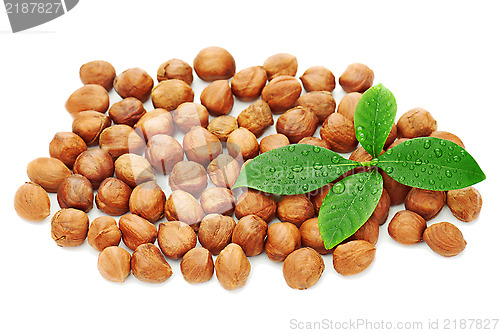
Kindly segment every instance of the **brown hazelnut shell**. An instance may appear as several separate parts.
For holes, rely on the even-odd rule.
[[[215,269],[217,278],[224,289],[228,290],[232,290],[243,287],[245,285],[251,270],[251,266],[249,261],[245,254],[239,245],[231,243],[222,250],[215,261]]]
[[[291,54],[283,53],[279,53],[274,55],[273,55],[266,59],[263,66],[267,74],[268,81],[270,81],[276,77],[283,75],[295,76],[297,72],[298,66],[297,58]]]
[[[185,153],[188,159],[204,166],[206,166],[214,159],[223,152],[221,143],[217,137],[204,128],[199,126],[195,126],[188,132],[186,134],[183,139],[183,145]]]
[[[299,97],[302,91],[302,87],[297,79],[291,76],[284,75],[282,76],[278,76],[272,79],[262,90],[262,100],[268,103],[273,113],[280,114],[291,108]]]
[[[225,142],[231,133],[238,128],[238,123],[235,117],[226,115],[222,115],[216,117],[211,121],[207,127],[207,130],[216,136],[221,142]]]
[[[144,140],[135,132],[133,128],[127,125],[113,125],[104,129],[100,135],[99,140],[99,147],[110,154],[113,159],[116,159],[122,155],[127,153],[142,154],[144,151],[146,144]]]
[[[299,229],[301,236],[301,245],[304,247],[310,247],[316,251],[320,254],[328,254],[333,252],[333,249],[325,249],[324,242],[319,231],[318,218],[310,218],[302,223]]]
[[[272,197],[269,195],[259,191],[251,189],[249,189],[240,195],[237,201],[235,209],[235,215],[238,220],[245,216],[250,215],[256,215],[260,217],[268,223],[271,222],[275,215],[276,211],[276,204]]]
[[[132,250],[134,250],[140,245],[146,243],[154,243],[157,238],[157,231],[156,226],[151,223],[145,219],[137,215],[133,214],[127,214],[122,216],[119,220],[119,228],[122,234],[122,238],[125,245]]]
[[[250,101],[255,99],[259,97],[263,88],[267,82],[267,74],[265,70],[262,66],[254,66],[242,70],[236,73],[233,77],[231,81],[231,89],[233,94],[239,99],[243,101]]]
[[[98,258],[98,262],[97,266],[100,273],[104,278],[110,281],[115,282],[123,283],[130,273],[131,267],[130,265],[131,257],[130,253],[126,250],[117,246],[111,246],[106,248],[99,254]]]
[[[154,84],[154,82],[147,72],[142,69],[138,68],[132,68],[128,69],[115,77],[114,81],[113,86],[115,90],[122,98],[133,97],[138,98],[141,102],[145,102],[149,97]]]
[[[308,109],[300,106],[291,109],[282,114],[278,119],[276,123],[276,130],[278,133],[286,135],[291,143],[297,143],[302,139],[313,135],[318,127],[318,119],[314,113]]]
[[[199,202],[192,195],[187,192],[180,190],[176,190],[171,193],[166,202],[165,207],[165,216],[168,221],[181,221],[189,225],[195,229],[204,216],[204,212]]]
[[[294,224],[286,222],[279,222],[271,224],[268,228],[267,237],[265,244],[265,251],[268,257],[273,261],[284,261],[287,256],[301,246],[301,235],[299,229]]]
[[[226,247],[231,241],[232,234],[235,227],[236,223],[232,217],[219,214],[210,214],[205,216],[201,222],[198,232],[198,237],[201,245],[210,251],[214,255],[218,255],[222,249]]]
[[[319,123],[323,123],[327,119],[329,115],[335,112],[336,104],[335,100],[331,92],[325,91],[311,91],[299,97],[294,104],[295,107],[300,106],[305,108],[313,112],[318,119]]]
[[[351,152],[356,149],[358,142],[355,135],[354,123],[339,113],[332,113],[324,122],[320,130],[320,137],[325,140],[333,151],[343,153]]]
[[[482,197],[479,191],[475,187],[470,186],[462,189],[452,190],[447,192],[447,204],[451,211],[454,216],[461,221],[466,222],[472,221],[477,218],[481,210],[482,206]]]
[[[100,60],[96,60],[87,63],[81,66],[79,72],[81,81],[85,85],[91,84],[95,84],[99,85],[103,87],[109,91],[113,86],[113,82],[116,75],[115,68],[108,62]]]
[[[208,250],[202,247],[197,247],[188,251],[182,258],[180,265],[181,272],[184,278],[187,282],[192,284],[205,282],[211,279],[213,275],[214,271],[214,264],[212,256]]]
[[[445,257],[451,257],[460,254],[465,248],[467,244],[460,230],[452,224],[448,222],[442,222],[433,224],[424,230],[423,239],[428,246],[436,253]]]
[[[132,191],[129,202],[130,212],[144,218],[150,222],[155,222],[164,217],[164,206],[166,201],[166,197],[160,186],[154,181],[150,181],[148,182],[142,183],[135,187]]]
[[[118,246],[121,240],[121,233],[116,222],[114,218],[107,216],[102,216],[93,220],[89,227],[87,240],[88,240],[89,245],[99,252],[110,246]]]
[[[133,253],[131,259],[131,270],[134,276],[141,281],[151,283],[161,283],[167,280],[172,274],[172,270],[170,266],[163,256],[160,250],[154,245],[150,243],[146,243],[137,247]]]
[[[14,202],[14,207],[18,215],[26,220],[35,221],[41,221],[50,215],[50,210],[51,204],[47,192],[38,184],[27,182],[20,187],[16,192]]]
[[[139,155],[133,154],[125,154],[117,158],[115,162],[115,166],[116,178],[117,178],[123,181],[132,188],[142,183],[150,181],[156,181],[156,176],[152,167],[148,160],[144,157]]]
[[[136,98],[132,97],[128,97],[115,103],[110,107],[109,111],[109,115],[112,121],[116,124],[122,124],[127,125],[133,127],[139,120],[142,116],[146,114],[146,111],[141,101]]]
[[[206,107],[210,115],[215,117],[217,116],[226,115],[231,112],[234,102],[234,98],[231,89],[227,80],[216,80],[209,84],[202,92],[200,96],[200,100],[202,105]]]
[[[375,256],[375,247],[369,242],[362,240],[355,240],[342,244],[336,247],[333,253],[333,261],[334,269],[340,274],[346,276],[358,274],[365,270],[372,262]]]
[[[93,84],[88,84],[78,89],[72,93],[66,102],[65,106],[67,110],[72,116],[76,116],[80,112],[90,110],[99,111],[97,112],[105,113],[109,106],[109,96],[105,88],[99,85]]]
[[[76,159],[81,153],[87,150],[87,146],[84,140],[76,134],[69,132],[59,132],[54,135],[52,140],[49,145],[49,153],[51,157],[56,158],[60,160],[70,169],[72,169]]]
[[[235,207],[235,199],[232,193],[228,188],[222,187],[211,187],[206,190],[201,194],[200,201],[202,207],[205,214],[219,214],[231,216],[233,214]]]
[[[299,194],[297,195],[288,195],[284,197],[277,204],[277,209],[276,214],[278,219],[283,222],[289,222],[294,224],[299,228],[303,222],[311,218],[315,215],[314,207],[310,200],[303,194]]]
[[[85,240],[87,236],[89,225],[89,218],[83,211],[71,208],[66,208],[60,210],[53,215],[51,222],[51,236],[58,246],[65,247],[73,247],[81,245]]]
[[[428,221],[432,219],[441,211],[444,206],[446,202],[446,192],[425,190],[416,188],[412,188],[408,193],[405,199],[405,208],[418,214]]]
[[[407,245],[414,244],[418,243],[422,241],[423,234],[427,226],[426,221],[418,214],[408,210],[404,210],[397,212],[391,220],[388,226],[388,232],[391,237],[399,243]]]
[[[184,151],[180,143],[172,137],[165,134],[157,134],[151,138],[148,142],[145,154],[146,158],[157,172],[159,172],[165,175],[170,173],[175,165],[183,160],[184,156]]]
[[[154,108],[161,108],[170,111],[174,110],[183,103],[188,102],[193,102],[194,98],[194,93],[191,87],[185,82],[180,80],[174,79],[169,79],[171,80],[162,81],[156,86],[152,89],[151,97],[153,104]]]
[[[160,134],[168,135],[172,135],[174,131],[174,124],[173,119],[171,113],[163,109],[155,109],[148,112],[143,115],[134,126],[135,131],[147,142],[154,136]]]
[[[309,92],[312,91],[323,91],[332,92],[336,85],[335,81],[335,77],[332,72],[328,69],[322,66],[315,66],[308,68],[300,78],[305,90]]]
[[[259,255],[264,249],[265,240],[267,233],[268,226],[266,221],[256,215],[248,215],[241,218],[236,225],[233,231],[232,238],[232,242],[240,245],[247,257]]]
[[[216,46],[203,49],[198,53],[193,62],[193,66],[196,73],[203,81],[211,81],[227,79],[231,78],[234,75],[236,67],[235,61],[232,55],[226,50],[220,47],[214,47]]]
[[[27,167],[27,174],[31,181],[39,185],[48,192],[52,193],[56,193],[60,185],[64,179],[72,175],[72,173],[65,164],[58,159],[54,158],[48,158],[44,157],[42,158],[38,158],[30,162]]]
[[[215,186],[222,187],[232,188],[239,176],[241,170],[239,160],[229,155],[225,154],[221,154],[210,163],[207,168],[207,172],[210,179]]]
[[[374,74],[372,70],[367,66],[359,63],[355,63],[348,66],[347,68],[339,78],[339,83],[342,87],[344,91],[348,93],[353,92],[364,92],[372,86],[374,78]]]
[[[274,124],[274,121],[271,109],[267,103],[261,100],[258,100],[250,105],[249,107],[241,111],[237,118],[238,125],[247,129],[253,133],[257,137],[261,136],[266,129]]]
[[[180,259],[190,250],[196,246],[197,238],[195,231],[190,226],[183,222],[177,221],[170,221],[170,222],[159,223],[158,240],[159,246],[164,255],[172,259]]]
[[[81,210],[87,213],[92,210],[94,197],[92,183],[82,175],[76,174],[68,177],[62,181],[57,192],[57,200],[61,208],[73,208]]]
[[[314,249],[307,247],[298,249],[288,255],[283,264],[283,275],[288,286],[294,289],[302,290],[314,286],[320,278],[325,268],[323,259]]]
[[[125,214],[129,211],[129,201],[132,190],[126,183],[119,179],[112,177],[108,177],[99,186],[95,199],[96,205],[98,209],[109,215],[118,216]]]
[[[259,145],[260,151],[260,153],[264,153],[271,150],[289,145],[290,143],[288,137],[283,134],[277,133],[279,134],[272,134],[261,139],[261,141]]]
[[[179,130],[184,133],[188,132],[192,128],[196,126],[200,126],[206,128],[209,123],[209,115],[206,107],[197,103],[187,102],[178,106],[176,110],[172,112],[174,122]]]
[[[208,179],[206,170],[201,164],[191,161],[181,161],[176,163],[171,172],[169,178],[169,185],[173,191],[178,190],[182,190],[187,192],[191,194],[196,197],[199,197],[206,188],[208,183]]]
[[[111,121],[109,117],[102,113],[95,111],[82,111],[75,116],[73,121],[72,128],[72,132],[78,135],[83,139],[87,146],[94,146],[99,144],[99,137],[103,130],[111,125]]]
[[[193,81],[193,72],[192,68],[189,64],[182,60],[178,59],[170,59],[159,66],[157,73],[157,78],[158,82],[171,79],[176,79],[181,80],[185,82],[189,85],[191,85]]]
[[[98,148],[94,148],[86,151],[79,155],[76,160],[73,168],[74,174],[81,174],[90,181],[94,189],[98,189],[102,181],[109,177],[112,177],[115,171],[113,159],[106,151]]]
[[[245,128],[242,127],[235,130],[228,136],[227,141],[227,149],[229,154],[234,158],[239,158],[240,156],[245,160],[250,159],[256,157],[259,153],[259,144],[254,134]]]

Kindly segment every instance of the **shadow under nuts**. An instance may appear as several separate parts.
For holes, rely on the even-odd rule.
[[[313,112],[306,108],[299,106],[291,109],[282,114],[278,119],[276,123],[276,132],[286,135],[291,143],[298,143],[302,139],[313,135],[318,127],[318,119]]]
[[[126,183],[116,178],[110,177],[104,180],[99,187],[95,199],[96,205],[98,209],[109,215],[118,216],[125,214],[129,211],[129,201],[132,190]]]
[[[283,273],[286,283],[292,288],[302,290],[314,286],[320,278],[323,272],[325,267],[323,259],[316,251],[307,247],[296,250],[289,255],[288,255],[283,264]]]
[[[256,215],[260,217],[268,223],[271,222],[275,215],[276,211],[276,204],[272,197],[269,195],[259,191],[251,189],[246,190],[248,191],[242,193],[238,199],[236,204],[235,211],[235,215],[237,219],[241,219],[243,217],[247,215]]]
[[[215,265],[216,276],[223,288],[228,290],[232,290],[243,287],[245,285],[251,270],[251,266],[249,261],[245,254],[239,245],[232,243],[228,245],[221,251],[216,260]]]
[[[333,251],[333,261],[334,269],[340,274],[346,276],[357,274],[365,270],[372,262],[374,258],[376,249],[371,243],[363,240],[356,240],[340,245]]]
[[[111,246],[106,248],[99,254],[97,266],[100,273],[104,278],[110,281],[115,282],[123,283],[130,273],[131,267],[130,263],[131,259],[130,253],[126,250],[117,246]]]
[[[71,208],[66,208],[56,212],[51,221],[51,235],[56,244],[62,247],[73,247],[81,245],[85,240],[87,236],[89,225],[89,218],[83,211]]]
[[[151,222],[155,222],[164,217],[164,206],[166,201],[166,197],[160,186],[155,181],[150,181],[137,185],[132,191],[129,202],[130,212],[142,217]]]
[[[30,162],[27,167],[27,174],[31,181],[41,186],[46,191],[52,193],[56,193],[60,185],[64,179],[72,175],[72,173],[63,162],[55,158],[47,158],[38,158]]]
[[[255,215],[249,215],[240,219],[233,230],[232,239],[232,243],[238,244],[243,250],[248,257],[260,254],[264,249],[265,239],[268,227],[266,221]]]
[[[125,245],[132,250],[134,250],[140,245],[146,243],[154,243],[157,238],[157,231],[156,226],[151,223],[145,219],[137,215],[133,214],[126,214],[121,217],[119,221],[119,228],[122,234],[122,238]]]
[[[57,198],[60,208],[73,208],[81,210],[87,213],[93,208],[93,202],[94,198],[92,185],[88,179],[81,175],[77,174],[70,176],[63,180],[60,185],[57,194]]]
[[[200,244],[207,249],[214,255],[218,255],[222,249],[226,247],[231,241],[232,234],[236,224],[232,217],[219,214],[210,214],[205,216],[201,222],[198,233]]]
[[[465,248],[467,243],[466,243],[460,230],[452,224],[447,222],[440,222],[442,223],[437,223],[430,226],[424,231],[423,239],[428,246],[436,253],[442,256],[448,257],[455,256],[462,252]]]
[[[163,256],[160,250],[154,245],[150,243],[139,245],[133,253],[131,259],[131,270],[134,276],[142,281],[150,283],[161,283],[167,280],[172,274],[172,270],[170,266]]]
[[[33,183],[25,183],[16,191],[14,205],[16,211],[19,216],[27,220],[34,221],[41,221],[50,215],[50,200],[47,193],[40,185]]]
[[[158,243],[161,250],[166,257],[173,259],[180,259],[190,250],[196,246],[197,238],[195,231],[190,226],[183,222],[177,221],[159,223],[158,238]]]
[[[121,240],[121,233],[116,222],[114,218],[107,216],[102,216],[93,220],[89,228],[87,238],[89,245],[99,252],[110,246],[118,246]]]
[[[192,284],[205,282],[211,279],[213,275],[214,271],[214,264],[212,256],[208,250],[202,247],[198,247],[190,250],[184,255],[180,263],[181,272],[184,278],[187,282]]]
[[[287,256],[301,246],[301,236],[298,228],[294,224],[286,222],[281,222],[277,223],[274,223],[269,226],[267,235],[267,239],[265,243],[265,250],[268,257],[274,261],[284,261]]]

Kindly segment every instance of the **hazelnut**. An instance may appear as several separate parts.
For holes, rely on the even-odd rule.
[[[115,159],[122,155],[127,153],[142,154],[144,151],[146,145],[143,139],[135,132],[133,128],[127,125],[113,125],[103,130],[100,136],[99,143],[100,148],[110,154],[113,159]]]
[[[371,218],[375,219],[378,223],[379,225],[383,225],[387,220],[388,217],[391,204],[391,199],[388,193],[384,188],[383,191],[379,201],[377,205],[370,218]]]
[[[203,210],[200,204],[192,195],[187,192],[180,190],[174,190],[170,195],[166,202],[165,207],[165,216],[168,221],[180,221],[184,222],[189,225],[193,228],[197,228],[204,216]]]
[[[312,136],[318,127],[318,119],[313,112],[306,108],[299,106],[291,109],[282,114],[278,119],[276,123],[276,130],[278,133],[286,135],[291,143],[296,143],[305,137]]]
[[[258,100],[250,105],[249,107],[241,111],[237,118],[238,123],[240,127],[244,127],[253,133],[258,138],[266,129],[274,124],[273,116],[270,108],[268,104],[262,100]]]
[[[306,144],[318,146],[327,149],[329,149],[329,145],[328,144],[325,140],[315,137],[305,137],[298,142],[298,144]]]
[[[447,192],[447,204],[451,211],[454,216],[458,219],[465,222],[469,222],[477,218],[481,210],[482,206],[482,198],[480,192],[476,189],[471,186],[462,189],[452,190]]]
[[[325,91],[311,91],[299,97],[295,102],[294,106],[300,106],[312,111],[319,121],[321,124],[327,119],[329,115],[335,112],[336,104],[333,96],[331,92]]]
[[[324,122],[320,130],[320,137],[325,140],[333,151],[341,153],[345,153],[353,151],[357,147],[358,143],[355,134],[354,123],[339,113],[332,113]]]
[[[255,99],[259,97],[263,88],[267,82],[267,74],[265,70],[262,66],[253,66],[240,71],[235,74],[231,81],[231,89],[233,94],[238,98],[243,101],[250,101]]]
[[[358,274],[366,269],[372,262],[374,258],[376,249],[371,243],[363,240],[354,240],[340,245],[336,247],[333,253],[333,265],[335,270],[340,274],[346,276]]]
[[[222,153],[222,146],[218,138],[203,127],[195,126],[188,132],[186,134],[183,139],[183,145],[185,153],[188,159],[206,166],[215,158]]]
[[[75,134],[71,132],[59,132],[55,134],[55,135],[49,145],[49,152],[51,157],[56,158],[62,161],[68,168],[72,169],[76,159],[82,152],[87,150],[87,146],[82,138]]]
[[[429,136],[454,142],[455,143],[463,148],[465,147],[461,139],[457,136],[456,135],[449,132],[443,131],[433,131]]]
[[[455,256],[462,252],[465,248],[467,243],[466,243],[460,230],[452,224],[447,222],[439,222],[441,223],[436,223],[426,228],[423,234],[423,239],[430,248],[436,253],[442,256],[449,257]]]
[[[132,188],[142,183],[150,181],[156,181],[156,177],[153,169],[151,165],[146,158],[142,156],[134,154],[124,154],[118,158],[115,162],[115,166],[116,178],[117,178],[123,181]]]
[[[198,232],[198,236],[200,244],[207,249],[214,255],[218,255],[222,249],[224,249],[231,241],[232,234],[235,227],[236,223],[232,217],[219,214],[210,214],[205,216],[201,222]]]
[[[201,104],[206,107],[210,115],[215,116],[225,115],[231,112],[234,102],[234,98],[231,89],[227,80],[216,80],[209,84],[202,92],[200,96]]]
[[[47,193],[40,185],[33,183],[25,183],[17,190],[15,194],[14,207],[18,215],[24,219],[32,221],[41,221],[50,215],[50,208],[51,204]]]
[[[402,184],[398,182],[384,172],[384,171],[380,171],[383,179],[383,185],[390,198],[391,206],[402,204],[405,200],[408,193],[411,189],[411,187]]]
[[[138,98],[141,102],[145,102],[149,97],[154,84],[154,82],[147,72],[139,68],[132,68],[127,70],[115,77],[114,81],[113,86],[115,90],[122,98],[133,97]]]
[[[209,115],[207,109],[202,105],[197,103],[187,102],[178,106],[178,107],[173,113],[173,119],[178,129],[184,133],[188,132],[192,128],[196,126],[200,126],[206,128],[209,122]]]
[[[182,190],[187,192],[191,194],[196,197],[199,197],[206,188],[208,183],[208,179],[206,170],[201,164],[191,161],[179,161],[173,168],[171,173],[169,177],[169,186],[171,187],[172,191],[177,190]]]
[[[177,59],[170,59],[159,66],[157,73],[157,78],[158,82],[171,79],[176,79],[181,80],[190,85],[192,84],[193,80],[193,74],[192,67],[187,63],[181,60]]]
[[[41,186],[46,192],[56,193],[60,185],[64,179],[72,175],[72,174],[65,164],[58,159],[42,157],[43,158],[38,158],[30,162],[27,167],[27,174],[31,181]]]
[[[65,247],[73,247],[81,245],[85,240],[87,236],[89,225],[89,218],[83,211],[71,208],[66,208],[60,210],[54,214],[51,223],[51,236],[58,246]]]
[[[163,109],[155,109],[144,114],[134,126],[135,131],[147,142],[154,136],[158,134],[172,135],[174,131],[174,125],[172,115],[171,113]]]
[[[164,222],[159,224],[158,241],[159,246],[164,255],[172,259],[180,259],[190,250],[196,246],[197,238],[195,231],[186,223],[178,221],[173,221],[169,222]]]
[[[122,234],[122,238],[125,245],[132,250],[134,250],[140,245],[146,243],[154,243],[157,238],[157,231],[156,227],[152,223],[141,217],[137,215],[133,214],[127,214],[122,216],[119,220],[119,228]]]
[[[214,264],[212,256],[208,250],[202,247],[197,247],[188,251],[182,258],[180,265],[181,272],[185,280],[189,283],[193,284],[198,283],[202,283],[208,281],[212,278],[214,271]]]
[[[364,92],[372,86],[374,78],[374,74],[372,70],[367,66],[359,63],[355,63],[348,66],[347,68],[339,78],[339,83],[342,87],[344,91],[348,93],[353,92]]]
[[[205,81],[212,81],[225,79],[229,79],[234,75],[236,66],[233,56],[226,50],[220,47],[209,47],[204,49],[203,49],[198,53],[193,62],[193,66],[198,76]]]
[[[414,212],[418,214],[422,217],[427,221],[432,219],[441,211],[444,206],[446,202],[446,192],[440,191],[435,191],[427,190],[416,188],[412,188],[407,195],[404,202],[406,209]]]
[[[224,248],[220,253],[215,262],[215,269],[217,278],[224,289],[231,290],[243,287],[245,285],[251,270],[251,266],[249,261],[245,254],[239,245],[232,243]]]
[[[337,112],[345,117],[351,121],[354,122],[354,115],[356,108],[357,105],[362,96],[362,94],[358,92],[350,92],[345,95],[339,102]]]
[[[94,84],[90,84],[82,87],[73,92],[70,96],[66,102],[65,106],[67,110],[72,116],[76,116],[80,112],[90,110],[99,111],[97,112],[105,113],[109,106],[109,97],[106,89],[99,85]]]
[[[264,153],[271,150],[286,146],[290,144],[288,137],[282,134],[272,134],[270,135],[265,137],[261,139],[260,146],[260,153]]]
[[[209,124],[207,130],[216,136],[221,142],[225,142],[231,133],[238,128],[238,124],[237,119],[231,116],[224,115],[220,116],[214,118]]]
[[[402,244],[409,245],[418,243],[422,241],[423,234],[427,226],[426,221],[418,214],[408,210],[404,210],[396,213],[390,222],[388,226],[388,232],[391,237],[398,242]]]
[[[96,147],[95,149],[88,150],[80,154],[77,158],[74,165],[73,170],[75,174],[80,174],[86,178],[91,182],[93,189],[98,189],[102,181],[109,177],[112,177],[115,171],[112,157],[105,151]]]
[[[132,97],[128,97],[115,103],[110,107],[109,111],[109,115],[112,121],[116,124],[122,124],[127,125],[133,127],[139,120],[142,116],[146,114],[146,111],[141,101],[136,98]]]
[[[294,289],[302,290],[314,286],[320,278],[325,268],[323,258],[312,248],[307,247],[296,250],[289,255],[288,255],[283,264],[283,275],[288,286]]]
[[[215,186],[232,188],[232,187],[236,182],[239,176],[240,172],[240,164],[238,160],[229,155],[225,154],[221,154],[216,158],[208,165],[207,170],[210,179]]]
[[[335,77],[331,71],[326,68],[322,66],[313,66],[306,70],[300,78],[304,87],[306,91],[323,91],[332,92],[336,85],[335,81]]]
[[[107,216],[102,216],[93,220],[89,227],[88,234],[88,242],[91,247],[98,251],[102,251],[106,248],[110,246],[116,246],[120,243],[121,239],[121,233],[116,222],[114,218]]]
[[[115,68],[109,63],[105,61],[98,60],[87,63],[81,66],[79,72],[81,81],[85,85],[91,84],[95,84],[99,85],[103,87],[109,91],[113,86],[113,82],[116,75]]]
[[[278,222],[270,225],[267,234],[267,239],[265,243],[265,251],[268,257],[274,261],[284,261],[287,256],[301,246],[301,236],[298,228],[294,224],[286,222]]]
[[[160,250],[154,245],[150,243],[145,243],[136,248],[132,255],[130,264],[131,266],[131,270],[134,276],[141,281],[151,283],[161,283],[167,280],[172,274],[172,270],[170,266],[163,256]]]
[[[302,88],[298,80],[291,76],[284,75],[282,76],[278,76],[271,80],[262,90],[262,100],[268,103],[273,113],[282,113],[292,107],[301,94]]]
[[[87,213],[93,208],[93,188],[91,182],[83,176],[79,174],[75,174],[64,179],[61,183],[57,192],[57,198],[60,208],[73,208],[81,210]]]
[[[405,142],[406,141],[411,140],[408,138],[397,138],[389,147],[388,149],[392,148],[400,144]]]
[[[125,214],[129,211],[129,201],[132,190],[126,183],[119,179],[111,177],[104,180],[99,187],[95,199],[96,204],[98,209],[109,215],[118,216]]]
[[[227,140],[227,148],[229,155],[235,158],[238,158],[238,156],[242,156],[243,160],[250,159],[256,157],[259,153],[259,144],[254,134],[245,128],[241,127],[233,131],[229,136]]]
[[[142,217],[151,222],[155,222],[164,217],[164,206],[166,201],[166,197],[160,186],[154,181],[149,181],[136,186],[132,191],[129,202],[130,212]]]
[[[297,59],[295,56],[285,53],[280,53],[274,55],[270,57],[264,62],[263,66],[267,74],[267,77],[270,82],[273,79],[278,76],[283,75],[295,76],[297,71],[298,66]]]
[[[310,218],[302,223],[299,230],[301,235],[301,245],[304,247],[308,247],[313,249],[321,254],[328,254],[333,252],[333,249],[327,250],[324,245],[324,242],[319,231],[318,218]]]
[[[155,108],[161,108],[170,111],[174,110],[183,103],[188,102],[193,102],[194,98],[194,93],[192,89],[186,82],[176,79],[169,79],[171,80],[162,81],[152,90],[151,97],[153,104]]]
[[[208,189],[203,192],[200,198],[200,202],[202,207],[205,214],[219,214],[231,216],[233,214],[235,206],[235,199],[232,193],[229,189],[222,187],[213,187]]]
[[[387,138],[383,148],[386,150],[394,143],[397,138],[398,133],[396,124],[393,123],[393,124]]]
[[[106,248],[99,254],[98,258],[98,262],[97,266],[100,273],[104,278],[110,281],[115,282],[123,283],[130,273],[130,265],[131,257],[130,253],[126,250],[117,246],[111,246]]]
[[[111,121],[109,117],[102,113],[95,111],[82,111],[75,116],[73,121],[72,128],[72,132],[76,134],[82,138],[85,142],[87,146],[96,146],[99,142],[99,137],[103,130],[111,125]]]
[[[379,223],[377,219],[370,217],[353,235],[348,238],[348,241],[357,240],[363,240],[368,242],[374,245],[377,243],[379,235]]]
[[[314,217],[314,207],[310,200],[303,194],[297,195],[288,195],[278,202],[277,207],[277,216],[280,221],[285,222],[289,222],[295,224],[298,228],[306,220]]]
[[[421,108],[415,108],[408,111],[401,116],[397,123],[397,128],[398,136],[406,138],[412,138],[419,137],[428,136],[437,129],[437,122],[428,111]]]
[[[319,211],[324,199],[330,190],[333,186],[333,183],[329,183],[318,189],[314,191],[309,193],[309,197],[313,205],[315,210],[315,214],[318,215]]]
[[[276,204],[272,197],[269,195],[259,191],[250,189],[242,193],[238,199],[236,204],[235,211],[235,215],[238,220],[245,216],[250,215],[256,215],[262,218],[268,223],[274,218],[276,211]]]
[[[263,219],[256,215],[248,215],[241,218],[236,225],[233,231],[232,239],[232,243],[239,244],[247,256],[255,256],[263,252],[268,227],[267,223]]]
[[[362,147],[358,147],[350,154],[349,159],[350,160],[360,162],[365,162],[370,161],[374,158]]]
[[[165,175],[169,174],[172,170],[175,164],[182,161],[184,157],[184,150],[178,141],[169,135],[163,134],[157,134],[148,140],[145,156],[155,170]]]

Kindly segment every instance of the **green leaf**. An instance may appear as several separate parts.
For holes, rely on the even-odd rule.
[[[369,172],[355,174],[344,179],[333,186],[325,198],[319,212],[318,220],[320,233],[327,249],[332,248],[355,233],[368,219],[376,208],[382,194],[383,188],[383,181],[379,172],[375,169]]]
[[[364,149],[374,157],[378,157],[382,151],[395,119],[397,107],[395,98],[391,91],[381,84],[379,84],[367,90],[362,96],[357,105],[354,116],[354,122],[356,133],[356,137]]]
[[[431,190],[445,191],[467,187],[477,183],[485,179],[486,177],[476,161],[464,148],[450,141],[431,137],[423,137],[408,140],[390,149],[378,158],[378,166],[387,173],[390,177],[403,184],[414,187]]]
[[[316,146],[305,144],[294,144],[272,150],[258,156],[251,160],[243,169],[233,188],[244,187],[248,187],[270,193],[282,195],[299,194],[306,193],[318,189],[340,177],[344,173],[360,165],[360,163],[346,159],[331,150]]]

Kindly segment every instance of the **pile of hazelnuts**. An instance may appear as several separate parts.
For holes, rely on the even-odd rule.
[[[457,255],[466,247],[462,235],[454,225],[445,222],[427,226],[427,222],[436,216],[446,203],[457,218],[467,222],[477,217],[481,207],[481,196],[474,187],[446,192],[428,191],[402,185],[383,173],[384,189],[381,199],[369,220],[352,236],[334,249],[325,249],[319,232],[317,215],[323,200],[332,184],[310,193],[279,198],[253,189],[231,190],[246,162],[264,152],[295,143],[316,145],[341,153],[350,153],[350,159],[362,162],[372,158],[356,141],[353,119],[355,108],[363,92],[373,85],[374,73],[368,66],[358,63],[349,65],[338,80],[346,94],[337,106],[332,93],[337,83],[330,69],[320,66],[309,67],[297,80],[297,58],[285,53],[270,56],[262,66],[250,67],[236,72],[235,60],[226,49],[211,46],[200,51],[192,63],[198,78],[211,83],[201,92],[200,103],[194,103],[193,68],[183,60],[172,59],[160,65],[157,74],[158,85],[142,68],[131,68],[117,75],[112,65],[104,61],[92,61],[80,67],[80,77],[84,85],[71,94],[66,103],[66,109],[73,117],[72,131],[56,133],[49,145],[50,157],[37,158],[28,164],[27,171],[30,182],[21,186],[15,194],[15,209],[22,218],[33,221],[42,221],[50,215],[50,200],[47,192],[56,193],[60,208],[51,219],[51,236],[58,246],[77,247],[86,241],[98,252],[98,269],[103,278],[122,283],[131,273],[140,280],[153,283],[165,282],[173,273],[169,262],[179,260],[183,278],[191,284],[209,281],[215,272],[220,284],[228,290],[245,286],[251,267],[248,258],[265,252],[272,261],[283,262],[283,276],[290,288],[305,289],[319,281],[325,267],[323,257],[333,253],[333,266],[342,275],[357,274],[369,266],[374,257],[380,226],[386,222],[391,205],[405,204],[406,209],[397,213],[389,224],[388,230],[391,237],[403,244],[414,244],[425,240],[434,251],[445,256]],[[463,147],[462,141],[450,132],[437,131],[437,123],[429,112],[420,107],[405,113],[392,128],[385,149],[414,137],[431,136],[453,141]],[[235,117],[230,115],[235,97],[250,104]],[[167,197],[157,181],[167,174],[171,194]],[[104,215],[90,222],[87,213],[93,209],[94,203]],[[111,105],[108,93],[113,88],[122,99]],[[257,139],[276,122],[276,133]],[[150,98],[155,109],[147,112],[143,104]],[[173,137],[175,130],[184,134],[182,143]],[[314,137],[318,127],[320,137]]]

